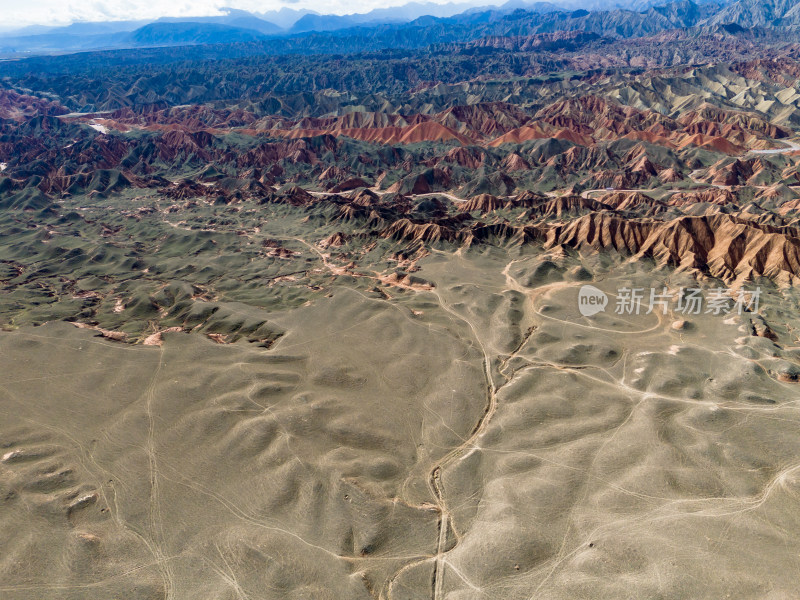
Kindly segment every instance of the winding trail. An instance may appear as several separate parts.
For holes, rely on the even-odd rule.
[[[432,588],[432,600],[442,600],[444,592],[444,572],[447,562],[445,556],[447,552],[448,533],[451,529],[457,537],[452,515],[448,509],[442,484],[442,475],[445,469],[464,457],[464,452],[478,448],[477,442],[485,433],[498,408],[497,394],[515,379],[516,372],[506,376],[504,372],[509,362],[522,351],[537,328],[535,325],[528,328],[520,342],[512,352],[502,358],[498,367],[498,371],[505,381],[497,385],[492,374],[493,359],[482,340],[476,327],[470,320],[456,312],[442,297],[437,287],[431,292],[436,295],[440,307],[455,319],[467,325],[472,332],[473,338],[483,355],[483,362],[486,387],[486,407],[469,436],[460,444],[452,449],[434,464],[429,479],[429,486],[434,496],[440,515]],[[509,273],[510,266],[520,261],[514,260],[507,264],[502,273],[506,279],[507,288],[524,294],[532,308],[536,298],[553,290],[571,285],[567,282],[559,282],[541,287],[534,290],[524,288]],[[391,585],[400,573],[424,561],[419,561],[411,565],[407,565],[391,578],[389,588],[389,598],[391,598]],[[531,314],[540,315],[535,309]]]
[[[493,379],[491,371],[491,358],[477,331],[476,327],[467,319],[460,315],[445,302],[438,289],[433,289],[435,294],[442,309],[456,319],[468,325],[483,355],[483,361],[487,400],[486,407],[469,437],[449,452],[434,465],[429,481],[433,493],[440,511],[439,531],[433,580],[433,600],[441,600],[443,591],[444,557],[447,545],[447,530],[452,527],[452,516],[447,508],[441,483],[442,472],[459,458],[463,451],[473,446],[475,441],[484,433],[489,422],[497,409],[497,388]]]
[[[436,287],[432,292],[436,295],[440,307],[455,319],[467,325],[473,333],[472,337],[482,352],[486,386],[487,405],[469,436],[436,462],[432,467],[429,478],[429,486],[440,514],[436,552],[433,558],[434,568],[432,583],[432,600],[444,599],[444,574],[447,566],[453,567],[446,559],[446,555],[458,544],[458,535],[451,512],[448,508],[442,483],[442,475],[447,468],[479,447],[478,441],[486,431],[498,408],[498,393],[515,380],[520,371],[507,372],[508,364],[523,351],[538,325],[534,324],[528,328],[518,345],[507,355],[492,357],[481,339],[477,329],[470,320],[456,312],[442,297]],[[529,304],[532,316],[538,319],[550,318],[534,308],[536,301],[555,291],[568,287],[580,285],[579,282],[555,282],[532,289],[524,287],[511,275],[510,268],[521,260],[511,260],[501,272],[505,278],[507,290],[513,290],[523,294]],[[393,584],[402,573],[429,560],[425,558],[407,564],[390,578],[386,598],[391,600]],[[500,359],[497,371],[504,381],[496,383],[492,374],[492,364],[495,359]],[[654,327],[630,333],[642,334],[663,327],[663,321],[660,315]],[[456,537],[456,543],[448,550],[448,536],[451,531]],[[557,364],[543,363],[544,367],[561,368]],[[597,379],[598,383],[607,384],[610,382]],[[460,573],[455,574],[463,579]]]
[[[762,150],[749,150],[748,153],[753,154],[762,155],[766,155],[787,154],[793,152],[800,151],[800,145],[796,142],[788,140],[780,140],[780,143],[786,144],[788,146],[786,148],[782,148]]]
[[[157,367],[144,393],[145,397],[145,411],[148,423],[148,429],[145,449],[148,457],[150,482],[149,522],[152,539],[152,547],[164,584],[164,600],[171,600],[175,598],[174,573],[168,556],[164,554],[163,547],[166,543],[161,506],[159,478],[159,471],[155,438],[155,418],[153,407],[155,400],[157,383],[164,361],[164,352],[161,348]]]

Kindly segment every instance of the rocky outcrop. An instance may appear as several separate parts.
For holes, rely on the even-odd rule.
[[[434,168],[427,170],[420,174],[407,176],[388,188],[388,192],[392,193],[409,194],[423,194],[438,191],[442,191],[449,188],[451,184],[451,179],[449,171],[445,169]]]
[[[454,241],[456,237],[455,231],[453,228],[435,223],[416,223],[408,219],[400,219],[391,224],[389,227],[380,232],[381,237],[399,240],[432,243],[430,242],[449,241]]]
[[[483,214],[503,208],[506,204],[506,202],[496,197],[489,194],[480,194],[469,199],[458,207],[461,212],[471,212],[478,211]]]
[[[6,119],[21,122],[35,116],[53,116],[65,114],[69,112],[66,108],[57,102],[24,94],[21,94],[11,90],[0,89],[0,119]]]
[[[791,284],[800,280],[800,230],[792,228],[778,228],[761,225],[724,214],[698,217],[683,217],[666,222],[629,220],[606,213],[593,213],[566,225],[554,227],[547,238],[549,246],[564,245],[579,249],[614,250],[631,256],[650,257],[663,264],[685,269],[696,269],[728,282],[750,280],[759,276],[767,277],[783,284]]]

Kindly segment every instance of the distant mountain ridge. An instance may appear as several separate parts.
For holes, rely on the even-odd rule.
[[[154,23],[185,23],[189,22],[196,23],[224,25],[237,28],[253,30],[266,35],[272,35],[284,32],[283,28],[273,23],[263,19],[247,11],[232,9],[226,9],[227,13],[221,16],[186,18],[162,18]]]
[[[172,23],[168,22],[157,22],[142,27],[127,35],[126,40],[137,46],[161,46],[191,44],[217,44],[250,42],[262,39],[265,35],[256,30],[215,23],[189,22]]]
[[[762,26],[780,26],[780,20],[790,12],[798,7],[798,0],[739,0],[721,9],[709,20],[709,24],[737,24],[745,27]]]
[[[288,29],[288,33],[295,33],[331,31],[366,25],[374,25],[392,23],[407,23],[422,17],[446,18],[475,9],[474,3],[466,2],[442,4],[414,2],[396,7],[374,9],[366,13],[358,13],[343,15],[329,15],[314,13],[309,13],[301,17]],[[546,3],[523,3],[531,10],[537,10],[536,5],[547,4],[558,10],[557,6]],[[510,0],[506,5],[511,5],[514,0]]]
[[[506,4],[496,7],[469,8],[451,16],[418,15],[426,11],[442,14],[467,7],[466,3],[442,5],[415,3],[352,15],[323,15],[305,11],[272,11],[284,23],[293,23],[288,30],[254,14],[242,10],[225,9],[222,15],[189,19],[166,18],[144,25],[139,22],[78,24],[33,35],[0,36],[0,47],[7,52],[40,53],[169,45],[197,45],[260,42],[267,53],[331,53],[420,48],[439,43],[464,43],[491,36],[525,36],[563,31],[581,31],[604,37],[631,38],[646,36],[674,29],[726,27],[800,28],[800,0],[739,0],[732,2],[680,0],[668,3],[657,3],[650,0],[631,0],[615,3],[623,7],[606,10],[566,10],[552,3],[510,0]]]

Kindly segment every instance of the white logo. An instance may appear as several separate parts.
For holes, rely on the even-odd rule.
[[[608,296],[602,290],[590,285],[585,285],[580,288],[578,299],[579,310],[582,315],[588,317],[604,311],[608,303]]]

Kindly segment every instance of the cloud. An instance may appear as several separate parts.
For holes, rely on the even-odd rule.
[[[154,20],[160,17],[182,17],[219,15],[225,7],[229,7],[261,13],[279,9],[288,6],[295,9],[305,8],[330,14],[346,14],[405,4],[407,0],[326,0],[323,7],[318,0],[171,0],[167,2],[155,2],[151,0],[30,0],[23,2],[16,0],[0,0],[1,27],[6,29],[34,24],[59,25],[82,21]],[[452,0],[427,0],[439,4],[447,3]],[[501,0],[487,0],[484,4],[496,3]]]
[[[197,16],[219,14],[219,10],[227,3],[222,0],[173,0],[167,3],[152,2],[152,0],[103,0],[91,2],[84,2],[76,0],[30,0],[26,3],[15,0],[0,0],[0,12],[3,16],[3,25],[54,24],[64,24],[77,21],[97,21],[153,19],[163,16],[177,16],[192,15]]]

